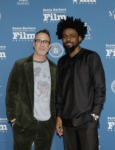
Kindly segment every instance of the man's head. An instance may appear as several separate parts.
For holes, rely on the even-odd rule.
[[[87,32],[87,27],[86,27],[84,22],[83,22],[79,19],[75,19],[72,17],[68,17],[68,15],[65,21],[64,19],[60,20],[60,21],[57,26],[57,30],[56,35],[58,35],[58,39],[62,39],[63,43],[64,46],[68,53],[70,53],[75,50],[75,49],[81,42],[85,37],[85,36]]]
[[[86,27],[84,22],[81,21],[81,19],[75,19],[72,17],[67,16],[67,18],[65,19],[61,19],[57,26],[57,30],[56,35],[58,35],[58,39],[62,39],[63,33],[64,30],[68,28],[72,28],[73,29],[77,31],[75,32],[79,33],[77,34],[81,36],[82,40],[83,40],[87,32],[87,27]]]
[[[49,50],[51,45],[50,44],[51,40],[49,31],[46,29],[45,29],[38,31],[35,35],[34,42],[33,40],[33,45],[35,52],[36,55],[46,55]]]
[[[43,30],[38,31],[35,35],[34,41],[36,38],[36,37],[39,33],[43,33],[48,35],[51,43],[51,39],[49,31],[47,29],[43,29]]]

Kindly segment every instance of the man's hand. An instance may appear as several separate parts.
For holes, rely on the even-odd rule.
[[[56,126],[56,132],[59,136],[60,138],[63,134],[63,130],[62,123],[62,119],[59,117],[57,117]]]
[[[11,121],[10,119],[11,126],[13,126],[15,124],[16,120],[17,119],[12,119]]]

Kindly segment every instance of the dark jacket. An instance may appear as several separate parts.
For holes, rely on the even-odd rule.
[[[29,56],[29,57],[19,60],[16,61],[12,70],[9,77],[7,86],[6,95],[6,111],[8,120],[10,120],[16,118],[16,123],[20,126],[24,128],[25,128],[31,124],[33,120],[33,115],[34,97],[34,83],[33,64],[33,55]],[[54,126],[55,122],[55,103],[56,85],[56,65],[48,59],[49,60],[51,76],[51,105],[50,103],[51,109],[51,122]]]
[[[88,50],[82,48],[78,54],[72,58],[70,58],[68,54],[64,56],[59,60],[58,65],[58,80],[57,85],[58,83],[57,99],[56,104],[57,112],[57,116],[60,116],[63,120],[63,124],[69,122],[76,126],[81,124],[91,119],[91,113],[96,113],[94,114],[100,115],[101,110],[102,110],[105,98],[105,76],[103,67],[99,56],[96,52]]]

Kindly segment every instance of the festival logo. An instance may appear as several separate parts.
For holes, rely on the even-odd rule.
[[[29,0],[18,0],[17,3],[17,5],[21,6],[30,5],[30,4]]]
[[[7,124],[6,126],[7,122],[7,118],[0,118],[0,133],[3,133],[8,131]]]
[[[109,58],[114,59],[115,57],[115,44],[106,44],[106,58],[108,58],[111,59]]]
[[[13,34],[12,40],[17,42],[18,41],[33,41],[33,40],[35,36],[36,27],[12,27],[12,36]]]
[[[115,133],[115,117],[108,117],[107,120],[108,126],[107,131],[112,131],[110,132],[114,131]]]
[[[115,79],[111,84],[111,89],[114,94],[115,94]]]
[[[96,4],[96,0],[73,0],[73,4]]]
[[[6,60],[6,54],[5,49],[6,51],[6,46],[4,45],[0,45],[0,60]]]
[[[58,58],[62,56],[64,52],[64,49],[62,45],[58,43],[52,43],[51,46],[51,48],[49,52],[50,56],[55,57],[53,58]]]
[[[48,23],[52,23],[57,22],[61,19],[66,19],[66,10],[67,12],[66,8],[48,8],[50,9],[43,8],[43,22]]]
[[[109,13],[109,17],[114,20],[115,20],[115,9],[111,11],[110,9]]]
[[[85,37],[85,40],[91,40],[92,39],[91,32],[92,29],[91,28],[86,22],[85,25],[86,27],[87,25],[87,33]]]

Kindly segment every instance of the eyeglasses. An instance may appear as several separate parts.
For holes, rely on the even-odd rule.
[[[36,39],[34,40],[37,45],[38,43],[38,45],[42,43],[45,44],[50,44],[50,41],[46,40]]]

